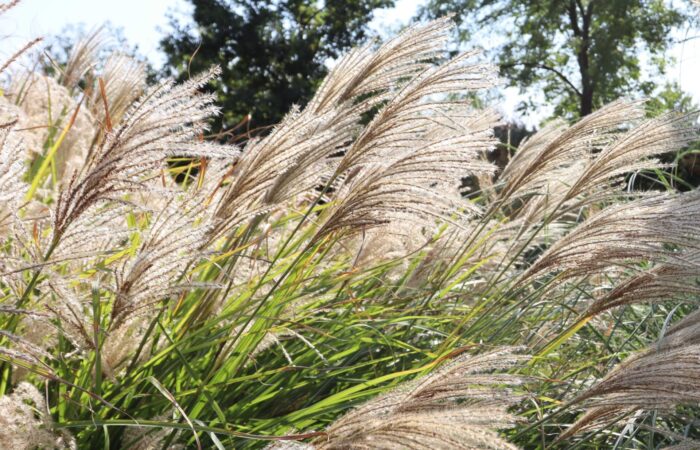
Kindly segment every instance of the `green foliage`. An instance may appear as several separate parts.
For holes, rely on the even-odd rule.
[[[449,13],[453,14],[460,27],[460,40],[467,40],[485,27],[494,35],[503,36],[504,41],[493,53],[498,59],[502,73],[511,85],[525,89],[534,85],[543,92],[547,104],[555,106],[554,116],[581,117],[617,98],[624,96],[651,96],[659,85],[655,74],[663,74],[667,64],[665,53],[671,42],[672,31],[688,20],[687,11],[682,5],[659,0],[432,0],[422,12],[423,16],[439,16]],[[523,107],[532,109],[537,106],[532,103]]]
[[[655,96],[650,97],[647,103],[647,109],[651,117],[654,117],[670,111],[675,111],[683,113],[690,112],[698,107],[694,102],[692,97],[683,91],[677,83],[665,83]]]
[[[280,121],[293,104],[303,104],[308,101],[328,71],[326,65],[327,59],[335,59],[344,51],[366,40],[366,29],[375,9],[393,6],[394,0],[366,0],[310,2],[297,0],[190,0],[193,10],[192,23],[172,18],[170,34],[162,40],[161,47],[167,56],[166,74],[176,75],[180,81],[215,64],[222,67],[222,75],[215,85],[218,101],[224,112],[221,122],[214,127],[221,131],[244,121],[250,113],[255,127],[271,126]]]

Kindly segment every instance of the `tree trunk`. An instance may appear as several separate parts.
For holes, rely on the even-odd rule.
[[[592,6],[593,2],[589,2],[588,7],[584,9],[583,5],[580,0],[570,0],[569,7],[569,16],[574,36],[579,39],[579,47],[577,53],[577,60],[582,84],[580,94],[579,111],[581,118],[593,112],[594,84],[590,74],[590,61],[589,57],[590,43],[590,28],[592,13]],[[579,12],[583,23],[579,25]]]
[[[592,87],[587,87],[585,82],[580,98],[580,117],[583,117],[593,112],[593,96],[594,92]],[[590,85],[590,78],[589,80],[588,80]]]

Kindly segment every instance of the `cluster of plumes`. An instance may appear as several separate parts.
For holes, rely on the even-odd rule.
[[[492,212],[501,212],[510,220],[488,240],[494,254],[513,253],[523,256],[529,250],[545,247],[547,251],[535,260],[521,258],[517,267],[528,267],[524,274],[515,269],[511,275],[522,286],[554,273],[558,282],[570,281],[641,263],[665,264],[664,268],[654,268],[660,275],[673,273],[691,275],[694,270],[690,252],[697,247],[697,193],[681,194],[640,193],[631,189],[635,178],[628,179],[630,174],[665,168],[658,158],[663,154],[682,148],[697,137],[696,114],[669,113],[653,119],[644,119],[643,102],[621,101],[611,103],[569,127],[555,121],[524,142],[499,176],[498,181],[486,195]],[[624,290],[658,278],[650,273],[619,287],[610,296],[621,296]],[[506,255],[501,261],[510,264],[511,259]],[[591,314],[601,311],[592,309]]]
[[[54,239],[59,240],[61,235],[87,210],[102,203],[122,201],[122,196],[145,189],[143,179],[163,169],[167,157],[174,156],[225,158],[234,158],[237,154],[237,149],[197,140],[206,128],[203,122],[219,111],[212,103],[212,96],[197,93],[218,71],[214,69],[207,73],[176,87],[171,81],[163,82],[146,92],[142,98],[129,108],[121,123],[112,130],[107,132],[104,138],[88,157],[80,175],[72,178],[62,190],[54,210],[53,225]]]
[[[590,276],[603,272],[611,266],[643,261],[686,263],[682,254],[673,250],[673,246],[700,249],[700,229],[696,226],[700,218],[700,193],[693,192],[684,194],[661,194],[611,206],[594,215],[575,228],[568,234],[555,242],[522,276],[520,282],[522,283],[545,272],[558,271],[559,280],[577,277]]]
[[[539,197],[560,191],[555,186],[565,180],[572,185],[575,178],[556,179],[552,175],[572,167],[580,174],[580,165],[588,163],[597,156],[594,152],[606,148],[613,148],[624,128],[643,118],[643,110],[638,102],[617,101],[606,106],[570,126],[566,126],[563,122],[555,121],[546,126],[536,134],[524,142],[500,175],[501,186],[498,193],[498,200],[502,203],[518,200],[524,201],[531,197]],[[573,198],[572,194],[564,194],[564,198]]]
[[[345,230],[354,233],[380,226],[385,233],[391,233],[390,225],[408,223],[417,228],[421,226],[429,227],[430,232],[436,231],[435,223],[444,221],[452,214],[458,214],[463,220],[452,219],[452,223],[461,224],[480,211],[475,205],[464,201],[459,192],[459,179],[466,174],[493,172],[493,167],[479,157],[494,146],[491,133],[497,117],[488,113],[470,114],[462,104],[447,101],[425,100],[426,96],[452,93],[489,87],[493,82],[492,68],[484,65],[464,65],[465,61],[473,55],[467,53],[448,62],[425,71],[402,88],[367,126],[346,153],[339,165],[338,171],[357,169],[356,173],[349,173],[338,190],[338,196],[318,234],[319,237],[338,230]]]
[[[586,413],[573,424],[559,439],[566,439],[577,433],[604,428],[639,410],[670,410],[679,405],[700,406],[700,325],[700,315],[697,311],[686,317],[670,328],[664,337],[647,349],[623,361],[599,382],[575,399],[573,403],[583,403],[589,407]]]
[[[698,294],[700,235],[700,197],[697,191],[685,193],[638,193],[625,189],[624,177],[638,171],[664,167],[656,158],[664,153],[683,147],[697,137],[696,115],[671,114],[641,121],[637,104],[617,102],[604,108],[568,129],[557,124],[548,126],[524,144],[501,175],[502,187],[496,185],[493,208],[500,208],[522,227],[514,240],[539,245],[536,234],[547,227],[557,225],[556,235],[541,254],[518,273],[514,285],[521,289],[539,280],[547,279],[550,292],[564,284],[589,286],[595,297],[581,313],[581,321],[621,305],[658,302],[693,300]],[[607,428],[641,410],[670,410],[679,405],[697,406],[700,402],[700,354],[697,311],[671,328],[659,342],[623,362],[594,386],[573,400],[573,404],[583,403],[590,409],[558,439],[565,440],[578,433]],[[518,250],[528,248],[517,244],[509,248]],[[578,133],[581,140],[572,139]]]
[[[283,443],[271,445],[271,449],[332,449],[405,448],[420,449],[424,448],[441,449],[513,449],[517,448],[499,436],[496,430],[513,427],[517,419],[506,410],[522,398],[510,389],[522,383],[524,379],[502,372],[527,359],[512,348],[501,348],[478,356],[460,355],[429,374],[411,381],[356,408],[332,424],[325,430],[325,434],[309,444]]]
[[[26,190],[26,185],[22,180],[22,176],[25,170],[24,155],[24,148],[22,143],[12,131],[16,121],[11,121],[6,123],[0,124],[0,236],[4,236],[7,233],[9,225],[14,222],[14,216],[19,205]]]
[[[151,223],[142,235],[140,244],[133,257],[125,261],[115,271],[115,286],[114,291],[115,299],[111,313],[111,320],[116,326],[127,317],[141,310],[152,307],[153,303],[191,287],[193,283],[188,283],[184,272],[188,265],[194,258],[208,231],[207,225],[197,225],[198,211],[195,206],[184,202],[171,201],[162,210],[155,213]]]
[[[664,154],[682,148],[698,137],[697,114],[670,114],[646,120],[641,102],[617,101],[568,127],[556,121],[525,141],[493,184],[486,184],[487,216],[508,218],[494,228],[486,224],[476,233],[465,233],[465,239],[472,245],[483,242],[483,249],[472,250],[479,261],[496,256],[497,264],[486,264],[481,268],[486,280],[507,282],[516,295],[529,292],[534,287],[548,295],[558,295],[573,286],[589,290],[594,298],[580,311],[579,324],[603,312],[622,305],[698,300],[700,274],[698,252],[700,248],[700,196],[697,191],[685,193],[635,192],[628,175],[667,167],[658,159]],[[576,399],[574,403],[584,402],[592,408],[559,438],[563,441],[580,432],[609,427],[637,410],[668,410],[678,405],[699,405],[700,363],[695,313],[670,330],[661,342],[624,362],[594,387]]]
[[[495,168],[482,159],[483,154],[493,148],[492,129],[499,119],[493,111],[472,111],[467,100],[454,100],[464,94],[492,86],[495,81],[495,69],[490,65],[472,62],[476,55],[471,51],[446,62],[444,48],[452,23],[444,18],[424,25],[412,27],[377,48],[372,43],[355,49],[339,61],[304,109],[296,108],[265,137],[250,141],[231,170],[222,196],[217,195],[213,239],[225,235],[240,225],[251,222],[265,230],[271,223],[269,219],[280,212],[304,212],[317,203],[329,203],[322,214],[310,214],[305,224],[312,230],[311,244],[319,243],[330,235],[342,237],[337,254],[353,249],[358,265],[371,264],[392,257],[401,257],[425,245],[445,220],[466,229],[469,219],[480,215],[479,207],[461,196],[459,190],[461,178],[470,174],[492,174]],[[270,238],[260,235],[271,256],[238,263],[231,276],[238,279],[235,284],[245,285],[260,272],[277,253],[295,224],[289,228],[277,227]],[[360,125],[369,112],[374,115],[366,126]]]
[[[441,140],[417,148],[411,153],[385,166],[377,162],[357,175],[340,189],[337,206],[333,209],[317,235],[321,236],[339,230],[359,231],[383,225],[395,225],[402,223],[411,223],[414,227],[427,226],[435,232],[434,224],[445,219],[448,212],[456,212],[468,217],[479,212],[478,207],[463,200],[459,194],[457,181],[460,174],[492,171],[490,164],[479,160],[478,155],[493,144],[489,135],[491,126],[476,130],[465,130],[468,134]],[[455,225],[462,225],[467,221],[451,220]]]
[[[45,151],[44,147],[59,136],[63,129],[67,132],[53,159],[56,179],[52,184],[56,186],[81,170],[89,153],[107,126],[119,122],[127,107],[144,92],[146,85],[145,65],[133,58],[119,53],[110,55],[100,69],[98,62],[98,53],[107,39],[102,30],[97,29],[75,45],[64,68],[57,68],[60,74],[52,76],[30,71],[18,71],[12,74],[11,82],[3,95],[13,107],[18,121],[17,126],[28,149],[30,158],[35,159]]]
[[[427,255],[402,288],[422,287],[436,272],[444,280],[470,274],[464,285],[477,294],[504,273],[518,295],[541,280],[556,277],[550,288],[616,271],[628,277],[598,296],[585,314],[590,316],[626,303],[671,299],[681,292],[700,293],[696,280],[700,268],[699,193],[642,195],[624,192],[627,174],[664,167],[658,155],[678,149],[696,137],[695,116],[673,114],[645,120],[642,102],[617,101],[570,126],[555,121],[525,142],[494,182],[495,167],[483,157],[495,146],[492,131],[500,118],[492,111],[473,111],[462,95],[495,85],[496,74],[493,66],[474,62],[474,51],[447,60],[444,49],[451,23],[445,19],[410,28],[381,46],[365,45],[342,57],[305,108],[295,108],[266,136],[250,140],[244,149],[205,141],[206,122],[219,112],[204,87],[219,71],[215,68],[180,85],[168,80],[146,89],[144,65],[122,54],[111,55],[100,72],[94,69],[102,35],[96,30],[74,49],[59,77],[28,73],[15,77],[0,115],[0,236],[14,241],[0,267],[9,298],[35,301],[33,314],[16,308],[12,314],[25,315],[22,331],[30,321],[54,323],[81,353],[100,349],[103,373],[113,378],[135,355],[147,326],[161,306],[195,286],[199,262],[213,254],[214,279],[202,288],[209,294],[225,283],[228,298],[236,298],[236,285],[256,285],[284,249],[289,236],[304,225],[302,248],[338,243],[328,254],[361,267],[425,249]],[[513,448],[493,430],[512,426],[515,419],[505,410],[519,399],[505,388],[522,382],[518,377],[493,373],[523,360],[509,348],[476,356],[460,356],[442,368],[363,405],[326,429],[327,436],[307,445],[313,448]],[[576,401],[588,401],[593,409],[566,433],[571,434],[641,408],[666,407],[697,398],[698,331],[696,313],[672,329],[658,345],[624,363]],[[37,366],[50,357],[35,339],[5,331],[2,351]],[[39,162],[56,141],[60,144],[54,156],[55,168],[31,188],[23,179],[27,162]],[[167,173],[170,156],[198,160],[198,173],[182,187]],[[459,187],[466,175],[480,180],[481,202],[465,199]],[[36,298],[26,297],[26,274],[37,275]],[[677,374],[678,385],[665,394],[658,379]],[[302,295],[277,317],[291,317],[305,300]],[[533,261],[524,255],[541,245],[548,248]],[[267,332],[256,352],[279,340]],[[272,287],[264,285],[251,296],[265,296]],[[595,210],[622,197],[625,202]],[[248,333],[251,322],[234,330]],[[104,317],[93,316],[97,302]],[[290,328],[283,332],[305,339]],[[291,210],[297,219],[285,221]]]
[[[265,138],[249,142],[233,174],[234,179],[222,199],[216,215],[223,217],[239,216],[243,218],[266,211],[275,203],[283,203],[296,195],[308,195],[319,183],[330,182],[339,165],[336,155],[346,151],[361,130],[359,122],[363,114],[380,105],[393,96],[398,86],[430,67],[432,59],[441,56],[450,26],[445,19],[423,26],[413,27],[375,50],[371,44],[357,48],[341,59],[319,88],[315,96],[303,110],[296,108]]]
[[[665,153],[679,149],[697,137],[696,114],[669,113],[653,119],[644,119],[643,103],[620,100],[607,105],[568,128],[555,120],[521,145],[500,176],[500,186],[494,201],[497,207],[505,208],[511,218],[527,218],[529,223],[546,219],[550,222],[568,212],[610,198],[611,193],[619,190],[628,174],[644,170],[660,169],[666,167],[657,158]]]
[[[8,231],[8,226],[14,222],[14,215],[27,186],[22,181],[22,176],[25,170],[25,163],[24,159],[25,151],[24,144],[14,131],[19,119],[18,108],[0,94],[0,243]],[[0,67],[0,75],[4,72],[19,55],[29,47],[31,42],[12,57]],[[19,0],[15,0],[8,3],[0,3],[0,15],[17,5]],[[4,267],[0,263],[0,270]]]
[[[670,260],[639,272],[615,286],[603,295],[595,299],[586,312],[589,317],[606,310],[623,305],[636,304],[644,302],[661,302],[673,300],[691,300],[700,296],[700,252],[696,250],[691,250],[678,254],[674,254]]]
[[[219,227],[224,230],[237,224],[230,217],[247,218],[287,204],[295,198],[318,197],[317,187],[325,185],[324,192],[333,199],[332,210],[325,214],[318,238],[335,231],[354,233],[402,221],[426,221],[433,225],[452,212],[474,207],[458,196],[459,179],[467,173],[493,171],[492,167],[476,158],[477,153],[489,150],[494,145],[489,137],[496,117],[490,114],[468,112],[467,102],[436,100],[450,94],[458,94],[492,86],[495,78],[493,66],[469,63],[475,54],[467,53],[442,64],[434,64],[443,59],[444,45],[450,26],[449,20],[439,20],[426,25],[411,28],[375,50],[369,45],[354,50],[339,61],[304,110],[295,109],[265,138],[253,141],[246,147],[217,210],[217,216],[228,221]],[[364,113],[379,107],[373,119],[363,129],[359,124]],[[392,227],[384,227],[387,234]]]
[[[52,422],[45,400],[39,391],[29,383],[21,382],[14,390],[12,394],[0,396],[0,446],[7,449],[30,450],[38,448],[45,449],[77,449],[77,445],[74,439],[66,433],[54,433],[51,428]]]
[[[187,271],[202,255],[200,247],[210,228],[202,217],[197,202],[201,198],[171,193],[165,204],[160,209],[141,215],[149,221],[137,236],[131,235],[128,228],[123,234],[115,233],[130,244],[121,251],[127,254],[114,263],[113,275],[103,282],[97,282],[93,289],[80,289],[89,284],[79,280],[71,280],[53,273],[48,273],[46,284],[56,301],[48,301],[45,306],[61,320],[64,334],[80,349],[94,349],[93,323],[102,319],[86,313],[93,301],[92,297],[95,287],[102,295],[111,299],[109,314],[104,330],[105,334],[101,349],[104,372],[110,376],[128,362],[139,345],[145,331],[160,303],[169,299],[176,299],[179,295],[196,286],[212,289],[219,287],[210,283],[193,282]],[[102,230],[97,226],[89,236],[104,244],[105,239],[101,235],[116,232],[111,219]],[[114,248],[104,252],[106,258],[113,253]],[[70,235],[63,237],[71,239]]]
[[[98,29],[76,45],[56,76],[19,71],[12,74],[11,81],[0,100],[0,240],[7,243],[0,267],[0,276],[7,290],[2,312],[8,317],[23,317],[19,323],[13,324],[2,339],[13,348],[2,348],[14,357],[39,365],[46,354],[47,339],[24,336],[32,324],[43,328],[49,334],[60,332],[82,350],[95,349],[93,327],[103,318],[93,317],[92,292],[95,285],[102,299],[110,298],[109,317],[104,321],[103,368],[108,374],[129,357],[139,342],[144,316],[153,311],[153,304],[193,286],[184,270],[202,255],[201,246],[211,228],[211,208],[205,206],[223,178],[223,168],[239,156],[236,148],[203,141],[207,120],[218,113],[211,95],[201,93],[202,88],[217,72],[216,68],[182,85],[167,80],[147,90],[144,64],[121,53],[112,54],[102,66],[97,59],[103,47],[104,34]],[[212,170],[197,189],[183,190],[166,173],[168,156],[202,158]],[[35,299],[27,295],[26,273],[38,275]],[[97,265],[106,265],[110,271],[85,278]],[[42,156],[51,155],[51,165],[42,173]],[[36,178],[27,180],[27,169],[34,166]]]
[[[79,170],[88,152],[96,130],[96,122],[92,111],[73,96],[70,89],[53,77],[35,73],[20,73],[15,76],[6,94],[15,106],[18,117],[17,128],[22,130],[22,136],[28,148],[30,158],[35,159],[44,152],[44,147],[49,140],[58,136],[67,122],[72,121],[71,128],[54,157],[57,179],[61,180]]]
[[[317,230],[309,240],[313,244],[331,234],[350,236],[369,231],[392,246],[399,231],[419,223],[421,239],[436,232],[438,224],[447,220],[464,227],[468,218],[479,215],[479,208],[459,196],[459,180],[466,174],[490,174],[494,168],[480,157],[494,145],[490,132],[498,117],[494,113],[471,112],[467,101],[444,99],[494,85],[495,69],[489,65],[471,63],[473,52],[446,61],[444,48],[451,25],[447,19],[412,28],[379,47],[369,43],[342,58],[307,106],[293,110],[268,136],[250,141],[244,150],[204,140],[207,120],[219,113],[211,95],[200,92],[219,71],[215,68],[179,86],[168,80],[146,89],[143,66],[125,55],[115,54],[98,71],[96,60],[103,37],[98,29],[76,46],[58,77],[18,72],[6,93],[16,117],[3,128],[2,164],[8,175],[0,178],[3,203],[22,199],[27,205],[11,217],[13,248],[18,259],[2,275],[16,274],[15,300],[40,312],[33,320],[49,322],[58,317],[58,328],[81,352],[101,350],[103,371],[110,377],[129,360],[158,304],[194,286],[189,270],[243,225],[260,226],[257,248],[275,241],[269,251],[278,252],[279,236],[269,237],[267,232],[280,213],[315,204],[316,200],[331,201],[328,211],[306,224]],[[167,175],[169,157],[185,157],[200,161],[198,179],[185,190]],[[42,361],[40,344],[28,342],[23,347],[34,365]],[[28,161],[39,167],[31,187],[22,179]],[[260,274],[259,267],[247,271],[233,270],[232,280],[243,272],[246,283]],[[30,296],[23,273],[39,277]],[[44,171],[41,157],[52,157],[52,169]],[[368,112],[375,115],[366,127],[361,124]],[[96,311],[107,317],[95,316],[95,301],[102,306]],[[17,329],[27,329],[28,315]],[[101,342],[95,339],[96,326],[102,335]],[[16,133],[12,127],[16,121],[21,127]]]
[[[523,143],[494,181],[482,177],[479,183],[486,210],[461,227],[453,227],[433,248],[432,264],[444,262],[450,265],[467,252],[473,256],[464,266],[466,270],[478,263],[484,265],[477,274],[484,280],[507,274],[514,287],[523,287],[538,279],[556,274],[558,283],[611,270],[615,266],[648,261],[667,262],[672,256],[667,244],[684,244],[698,233],[692,229],[697,217],[697,195],[675,196],[642,195],[629,189],[626,180],[630,174],[648,170],[662,169],[667,166],[659,160],[660,156],[683,147],[697,137],[696,114],[671,113],[655,118],[645,118],[644,102],[621,100],[607,105],[571,126],[559,121],[553,121]],[[529,252],[540,253],[542,248],[547,248],[546,253],[533,262]],[[429,213],[432,208],[417,201],[416,206]],[[602,205],[620,203],[597,213]],[[471,173],[486,174],[490,172],[476,170]],[[521,268],[530,266],[524,273]]]

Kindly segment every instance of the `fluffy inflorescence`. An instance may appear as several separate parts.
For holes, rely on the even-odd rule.
[[[679,405],[689,405],[694,406],[700,403],[700,391],[698,387],[700,383],[700,316],[697,312],[688,316],[670,329],[661,340],[645,350],[628,358],[616,367],[601,381],[574,399],[574,403],[584,403],[590,407],[585,414],[574,423],[559,439],[565,439],[577,433],[606,427],[638,410],[669,410]]]
[[[48,413],[46,403],[35,387],[28,383],[24,382],[15,387],[14,393],[0,397],[0,444],[4,448],[9,448],[21,450],[29,450],[37,448],[50,449],[76,449],[77,445],[74,439],[66,433],[54,434],[51,430],[51,419]]]
[[[476,356],[461,356],[427,376],[419,378],[365,404],[338,420],[326,430],[328,437],[320,438],[315,448],[323,449],[344,448],[413,448],[498,449],[515,448],[500,437],[493,430],[514,426],[515,418],[507,412],[507,408],[518,401],[518,397],[504,387],[522,383],[518,377],[492,372],[506,369],[525,359],[508,349],[500,350]]]
[[[179,86],[175,86],[170,82],[161,83],[148,92],[128,110],[121,124],[106,134],[100,145],[93,149],[79,175],[75,173],[62,191],[54,211],[53,230],[55,241],[60,240],[60,236],[88,209],[102,202],[118,201],[122,195],[144,189],[142,179],[162,168],[166,157],[180,155],[192,157],[233,158],[238,154],[236,149],[198,141],[198,137],[205,130],[204,121],[219,111],[212,105],[213,97],[206,95],[200,95],[196,92],[207,83],[218,71],[214,70]]]
[[[420,377],[366,403],[339,419],[325,430],[325,435],[309,445],[297,446],[284,443],[272,445],[270,449],[290,449],[299,448],[318,449],[420,448],[487,449],[512,449],[516,448],[497,435],[495,429],[512,427],[517,419],[507,412],[508,407],[520,399],[507,388],[523,383],[523,379],[501,372],[527,359],[510,348],[503,348],[477,356],[461,355],[426,376]]]
[[[24,163],[23,159],[24,151],[23,144],[18,140],[18,136],[12,132],[15,125],[15,121],[11,121],[0,125],[0,231],[7,232],[5,227],[11,223],[16,210],[26,189],[26,185],[22,181],[22,175],[24,171]]]

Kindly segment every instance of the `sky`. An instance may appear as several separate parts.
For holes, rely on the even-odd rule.
[[[115,26],[123,29],[124,35],[130,43],[138,45],[140,52],[156,62],[162,62],[163,58],[158,51],[158,43],[162,34],[158,29],[167,29],[168,22],[166,13],[170,10],[188,11],[187,4],[184,0],[120,0],[116,1],[100,0],[22,0],[18,5],[0,17],[0,34],[3,38],[0,44],[0,57],[5,57],[23,43],[34,37],[58,35],[67,25],[83,23],[89,29],[109,21]]]
[[[34,37],[58,35],[67,25],[83,23],[87,29],[109,21],[116,27],[123,29],[124,36],[130,44],[137,44],[140,53],[146,56],[158,67],[164,60],[158,49],[158,41],[168,27],[167,13],[172,12],[185,17],[190,9],[186,0],[22,0],[20,4],[0,17],[0,61],[4,61],[15,50]],[[679,82],[682,88],[693,96],[696,102],[700,103],[700,39],[694,39],[672,48],[669,55],[678,61],[668,72],[669,78]],[[371,27],[383,36],[388,36],[412,18],[424,0],[397,0],[395,8],[377,11]],[[516,88],[504,89],[504,99],[501,109],[508,119],[516,117],[515,108],[521,97]],[[533,125],[540,121],[539,116],[524,119],[525,124]]]

